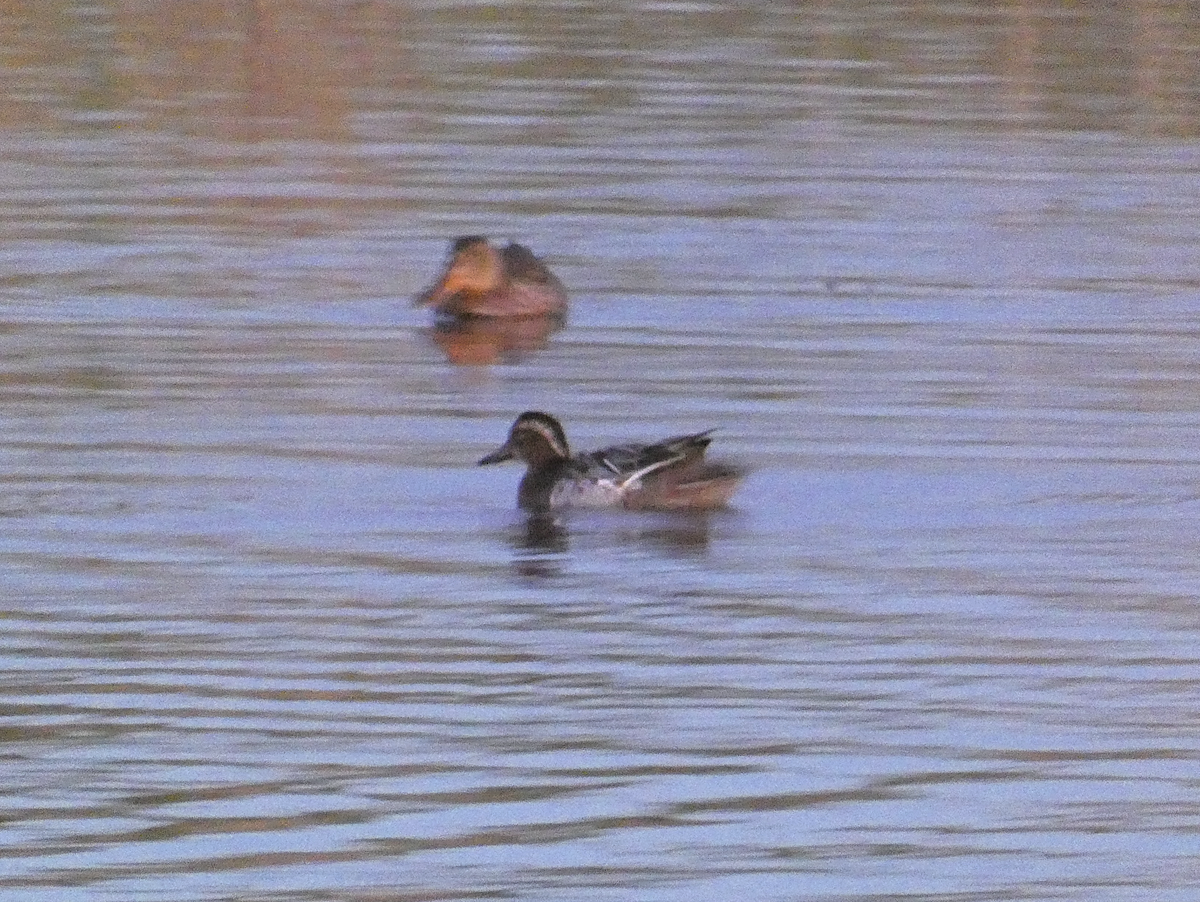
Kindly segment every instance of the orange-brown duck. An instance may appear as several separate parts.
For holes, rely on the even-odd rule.
[[[415,306],[430,305],[443,317],[522,317],[562,315],[566,310],[567,298],[563,285],[527,247],[514,242],[498,250],[484,236],[464,236],[453,241],[445,268],[435,283],[415,298]]]

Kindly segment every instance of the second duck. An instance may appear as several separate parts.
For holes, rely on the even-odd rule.
[[[567,298],[564,286],[529,248],[515,242],[498,249],[483,236],[474,235],[456,238],[452,243],[447,263],[442,273],[433,285],[415,298],[415,306],[432,305],[444,318],[561,316],[566,310]]]

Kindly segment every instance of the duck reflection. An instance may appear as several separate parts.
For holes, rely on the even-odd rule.
[[[520,537],[519,546],[521,550],[542,554],[562,554],[569,550],[569,535],[565,526],[559,519],[544,515],[533,515],[526,520],[523,532]]]
[[[551,335],[563,327],[566,317],[559,315],[548,315],[513,318],[441,318],[428,330],[429,337],[445,354],[449,362],[458,365],[485,365],[504,360],[519,359],[522,355],[545,347]]]
[[[521,532],[517,533],[513,543],[515,551],[514,566],[519,575],[528,579],[546,579],[561,576],[561,564],[570,548],[568,531],[558,519],[544,515],[528,516]]]
[[[597,527],[595,520],[587,520],[588,525],[578,527],[576,538],[587,535],[589,545],[600,541],[607,545],[616,545],[653,550],[671,559],[704,557],[708,552],[711,544],[713,520],[729,513],[720,511],[668,512],[649,521],[639,518],[635,527],[626,521],[613,530],[610,518],[603,516],[604,522]],[[528,517],[512,536],[511,542],[514,552],[513,567],[521,578],[540,580],[561,577],[572,546],[571,531],[563,518],[541,514]]]
[[[637,529],[629,532],[624,540],[654,547],[672,558],[704,556],[710,548],[713,517],[722,515],[721,511],[689,511],[666,514],[650,523],[640,523]]]

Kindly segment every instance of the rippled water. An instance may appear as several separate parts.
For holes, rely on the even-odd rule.
[[[0,897],[27,899],[329,900],[454,899],[1189,900],[1200,885],[1200,619],[1200,159],[1195,114],[1197,21],[1186,7],[1145,2],[1098,12],[1046,4],[789,5],[764,11],[711,4],[283,5],[202,2],[173,5],[62,4],[55,18],[14,7],[0,142],[0,558],[2,679]],[[558,413],[576,448],[716,426],[713,450],[753,469],[732,509],[707,516],[591,513],[528,525],[514,507],[519,468],[474,468],[527,407]],[[407,301],[436,274],[450,236],[477,232],[523,240],[544,255],[573,293],[570,320],[558,332],[439,332]]]

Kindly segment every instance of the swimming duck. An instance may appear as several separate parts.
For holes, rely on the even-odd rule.
[[[674,437],[650,444],[624,444],[572,456],[561,424],[555,417],[538,411],[523,412],[512,425],[506,443],[477,461],[480,466],[517,458],[525,462],[528,468],[518,488],[518,507],[534,513],[573,507],[620,507],[643,510],[710,509],[724,506],[745,474],[734,465],[704,460],[704,452],[710,443],[712,430]]]
[[[517,317],[561,315],[566,309],[567,298],[563,285],[527,247],[514,242],[498,250],[484,236],[473,235],[456,238],[452,243],[445,269],[433,285],[415,298],[415,306],[431,305],[442,315],[449,317]]]

